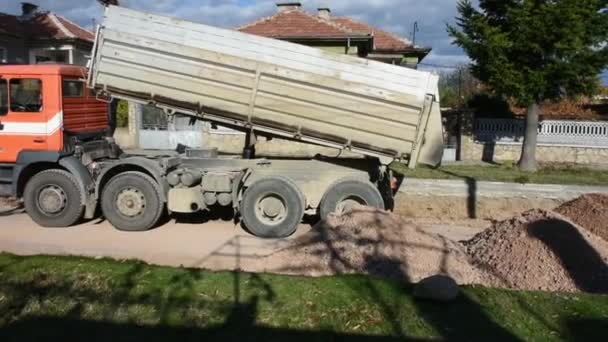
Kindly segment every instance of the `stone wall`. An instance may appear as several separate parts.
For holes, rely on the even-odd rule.
[[[564,163],[586,165],[608,165],[608,149],[604,148],[573,147],[567,146],[540,145],[537,148],[537,159],[539,162],[554,163]],[[464,161],[484,161],[489,162],[516,161],[520,158],[522,148],[521,144],[489,143],[475,142],[472,136],[464,136],[462,139],[461,156]]]

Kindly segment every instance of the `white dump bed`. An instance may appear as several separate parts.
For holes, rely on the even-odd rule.
[[[89,81],[89,86],[105,90],[113,96],[143,102],[152,102],[162,107],[198,116],[204,119],[327,146],[351,150],[362,154],[381,157],[385,161],[394,159],[409,160],[412,167],[419,161],[430,164],[439,164],[443,147],[442,132],[438,101],[438,77],[433,74],[354,57],[340,55],[305,46],[118,7],[110,6],[106,11],[103,24],[97,34]]]

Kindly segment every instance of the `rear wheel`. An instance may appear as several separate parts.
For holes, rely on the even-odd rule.
[[[27,213],[36,223],[44,227],[69,227],[79,222],[83,215],[84,210],[83,199],[77,179],[74,175],[66,171],[57,169],[58,170],[49,170],[41,172],[31,178],[27,184],[24,191],[24,205]]]
[[[103,190],[101,201],[101,206],[104,217],[118,230],[129,231],[146,231],[157,225],[164,211],[164,204],[162,200],[161,191],[159,186],[153,178],[141,172],[126,172],[116,176],[110,180]]]
[[[326,219],[330,213],[342,214],[349,211],[354,207],[358,205],[362,205],[380,209],[385,209],[384,201],[381,194],[377,188],[370,182],[356,179],[345,179],[335,183],[328,189],[323,198],[320,205],[320,214],[322,219]]]
[[[250,232],[259,237],[266,238],[280,238],[289,236],[295,232],[304,215],[305,207],[305,201],[304,196],[296,185],[291,181],[282,177],[268,177],[257,181],[250,186],[245,192],[241,204],[241,215],[244,225]]]

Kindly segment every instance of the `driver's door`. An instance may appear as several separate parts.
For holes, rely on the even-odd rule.
[[[0,163],[15,163],[20,152],[25,150],[36,151],[46,151],[48,148],[49,128],[48,116],[45,112],[45,101],[43,91],[43,77],[29,76],[0,76]]]

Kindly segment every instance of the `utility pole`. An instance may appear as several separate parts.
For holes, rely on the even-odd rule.
[[[419,22],[415,21],[413,29],[412,38],[413,47],[414,46],[416,46],[416,33],[419,32],[419,28],[418,23]]]

